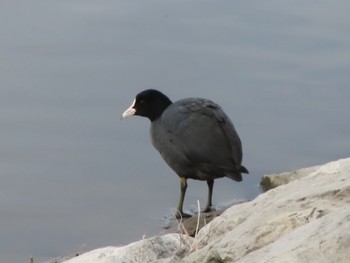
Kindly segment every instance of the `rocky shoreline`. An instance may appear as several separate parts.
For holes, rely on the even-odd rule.
[[[213,263],[232,262],[244,263],[253,262],[326,262],[348,262],[350,255],[350,157],[322,165],[279,174],[266,175],[262,178],[261,185],[265,192],[261,194],[254,200],[232,206],[219,215],[212,216],[210,223],[205,220],[208,215],[203,214],[201,220],[206,222],[194,238],[193,228],[197,228],[197,219],[192,217],[191,227],[185,226],[186,222],[174,232],[141,240],[122,247],[107,247],[93,250],[63,262],[68,263],[109,263],[154,262],[158,263],[193,262]],[[186,231],[178,231],[183,226]]]

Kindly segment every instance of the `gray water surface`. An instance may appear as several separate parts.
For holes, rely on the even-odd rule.
[[[252,199],[258,195],[259,179],[263,174],[290,170],[315,165],[349,156],[350,152],[350,86],[350,2],[346,0],[334,1],[191,1],[92,1],[88,0],[58,1],[2,1],[0,11],[0,158],[0,262],[26,263],[33,254],[37,263],[106,245],[121,245],[160,233],[166,216],[176,207],[179,195],[179,179],[166,165],[149,141],[149,120],[137,117],[121,121],[120,116],[140,90],[157,87],[173,100],[188,97],[205,97],[219,103],[232,120],[242,140],[244,153],[243,163],[250,171],[241,184],[227,179],[217,180],[214,189],[214,203],[223,206],[235,200]],[[190,181],[185,203],[185,210],[195,210],[197,199],[204,205],[207,193],[206,183],[197,181]]]

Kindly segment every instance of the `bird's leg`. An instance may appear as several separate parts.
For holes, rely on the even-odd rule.
[[[216,210],[212,207],[212,197],[214,181],[213,179],[209,179],[211,180],[207,180],[208,190],[208,199],[207,204],[203,212],[208,212]]]
[[[190,217],[192,216],[183,212],[183,204],[187,187],[187,179],[184,177],[180,177],[180,182],[181,192],[179,201],[177,211],[178,209],[178,213],[176,215],[177,218],[182,217]]]

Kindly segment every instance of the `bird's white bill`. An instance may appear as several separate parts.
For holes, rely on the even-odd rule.
[[[122,115],[122,119],[124,119],[135,114],[136,110],[134,107],[135,105],[135,100],[134,100],[131,106],[125,111],[124,112]]]

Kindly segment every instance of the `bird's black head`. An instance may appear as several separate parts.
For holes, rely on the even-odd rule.
[[[126,118],[130,116],[135,115],[141,116],[149,118],[152,122],[157,119],[170,104],[172,104],[171,100],[161,92],[153,89],[149,89],[138,93],[131,106],[122,114],[122,118]]]

